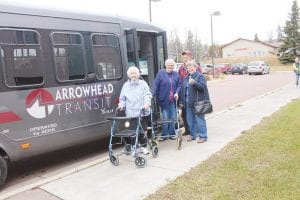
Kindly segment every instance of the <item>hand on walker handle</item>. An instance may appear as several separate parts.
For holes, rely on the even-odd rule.
[[[150,106],[147,104],[145,104],[144,107],[145,110],[149,109]]]
[[[174,95],[175,100],[177,101],[178,99],[178,94],[176,92]]]
[[[124,108],[124,106],[118,106],[117,109],[118,111],[122,111]]]

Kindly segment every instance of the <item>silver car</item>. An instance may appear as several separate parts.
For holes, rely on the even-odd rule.
[[[250,62],[248,65],[248,71],[249,75],[256,74],[269,74],[270,70],[270,68],[267,63],[266,63],[263,61],[253,61],[255,62]]]

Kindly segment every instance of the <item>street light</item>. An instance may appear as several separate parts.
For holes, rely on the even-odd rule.
[[[162,0],[149,0],[149,9],[150,23],[152,21],[152,17],[151,8],[151,2],[158,2]]]
[[[212,18],[213,16],[217,16],[221,15],[220,11],[217,11],[213,12],[211,15],[210,13],[211,21],[211,49],[212,47],[211,51],[211,55],[213,70],[213,76],[215,79],[215,73],[214,58],[214,49],[213,34],[213,22]]]

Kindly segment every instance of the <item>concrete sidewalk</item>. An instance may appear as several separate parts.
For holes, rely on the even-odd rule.
[[[120,156],[120,165],[116,167],[111,165],[107,159],[101,162],[69,175],[62,176],[58,179],[39,186],[35,190],[41,192],[44,200],[51,199],[77,200],[94,199],[121,199],[125,200],[142,199],[191,169],[224,147],[230,142],[239,137],[241,132],[249,129],[260,122],[263,117],[269,116],[280,108],[288,103],[292,100],[300,97],[300,90],[293,85],[289,85],[239,104],[219,113],[207,116],[208,136],[208,142],[201,144],[194,142],[187,143],[185,137],[182,146],[182,150],[176,150],[176,141],[168,141],[160,143],[159,148],[159,155],[157,158],[147,157],[147,166],[144,168],[135,168],[134,159],[130,156]],[[20,198],[15,197],[11,199],[19,199],[26,198],[26,193]]]

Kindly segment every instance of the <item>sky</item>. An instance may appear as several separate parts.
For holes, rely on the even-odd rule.
[[[229,43],[239,38],[243,38],[252,40],[257,32],[259,40],[267,40],[270,38],[276,39],[278,25],[284,26],[291,10],[293,0],[201,0],[161,0],[158,2],[152,2],[152,23],[165,29],[169,33],[176,30],[183,42],[186,37],[188,28],[205,44],[210,44],[211,40],[211,27],[210,14],[217,10],[221,12],[221,16],[213,16],[213,37],[216,44],[224,44]],[[12,4],[24,6],[45,7],[51,9],[77,11],[88,13],[110,14],[129,17],[145,21],[149,21],[149,0],[83,0],[85,1],[74,0],[0,0],[0,4]],[[300,6],[300,0],[298,0],[298,6]]]

